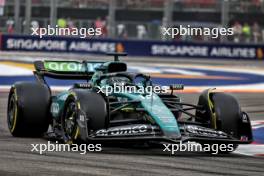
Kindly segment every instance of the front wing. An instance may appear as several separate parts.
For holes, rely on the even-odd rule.
[[[252,142],[252,138],[249,136],[242,136],[240,139],[232,137],[224,132],[208,128],[203,127],[196,124],[180,124],[181,136],[174,138],[169,137],[164,134],[159,127],[155,125],[145,124],[122,125],[122,126],[111,127],[107,129],[101,129],[93,132],[89,134],[86,123],[78,121],[79,126],[80,130],[80,136],[82,140],[87,141],[110,141],[108,142],[118,141],[122,142],[123,141],[152,141],[173,143],[186,142],[190,141],[194,142],[207,143],[221,143],[244,144],[248,144]]]

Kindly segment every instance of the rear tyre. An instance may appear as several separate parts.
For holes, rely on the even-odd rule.
[[[47,131],[50,119],[49,107],[50,103],[50,92],[48,87],[44,85],[31,82],[20,82],[22,83],[17,83],[10,89],[8,101],[7,116],[7,121],[9,130],[12,135],[18,137],[40,137],[43,133]]]

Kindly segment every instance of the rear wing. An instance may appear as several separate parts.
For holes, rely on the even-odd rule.
[[[44,79],[45,75],[47,77],[58,79],[65,79],[88,80],[90,79],[96,70],[96,68],[100,67],[103,63],[103,62],[73,61],[61,61],[47,60],[45,61],[35,61],[34,64],[35,69],[34,74],[37,78],[37,79],[41,81],[45,81]]]

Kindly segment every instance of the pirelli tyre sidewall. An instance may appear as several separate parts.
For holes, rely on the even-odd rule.
[[[40,84],[32,82],[20,82],[13,85],[10,90],[8,99],[7,118],[8,127],[10,132],[13,136],[20,137],[38,137],[42,136],[45,131],[46,133],[50,120],[50,115],[49,111],[50,101],[50,93],[49,88],[45,85]]]

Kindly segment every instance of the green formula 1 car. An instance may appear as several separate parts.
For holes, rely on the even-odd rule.
[[[22,137],[40,137],[49,131],[53,132],[56,138],[60,139],[66,143],[71,143],[77,140],[81,140],[87,142],[101,141],[122,142],[130,141],[131,142],[149,141],[156,142],[175,143],[192,141],[203,144],[207,143],[211,144],[215,143],[222,144],[248,144],[252,142],[252,131],[249,116],[241,110],[237,101],[234,97],[228,94],[220,92],[216,92],[211,89],[206,90],[201,93],[197,104],[184,103],[173,91],[175,89],[183,89],[182,85],[174,85],[168,86],[172,92],[162,91],[158,93],[152,90],[147,92],[147,88],[154,87],[149,76],[141,73],[132,73],[128,72],[126,63],[119,61],[118,57],[123,54],[114,53],[115,60],[107,62],[73,61],[36,61],[34,74],[36,78],[36,82],[17,82],[11,87],[8,100],[7,118],[9,130],[13,136]],[[70,89],[53,95],[52,91],[46,81],[47,77],[55,79],[70,80],[77,80]],[[127,86],[134,88],[134,92],[128,91],[119,92],[111,91],[106,92],[105,90],[115,90],[110,88],[118,85],[121,88]],[[142,88],[143,87],[142,91],[136,91]]]

